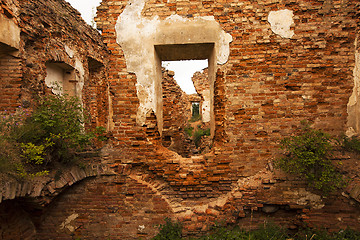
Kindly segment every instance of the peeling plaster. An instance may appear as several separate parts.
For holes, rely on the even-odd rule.
[[[211,120],[210,112],[211,110],[211,94],[209,89],[207,89],[201,92],[203,99],[204,99],[201,106],[202,108],[201,113],[203,122],[210,122]]]
[[[271,25],[271,28],[274,33],[279,35],[284,38],[292,38],[294,34],[294,31],[290,30],[291,25],[294,24],[293,17],[293,11],[287,9],[283,9],[285,10],[271,11],[268,16],[268,21]]]
[[[65,50],[69,57],[72,58],[74,57],[74,51],[66,45],[64,46],[65,48]]]
[[[76,56],[77,52],[72,49],[66,45],[65,44],[64,49],[65,51],[70,58],[74,58],[73,62],[74,63],[70,65],[74,68],[75,79],[76,81],[74,92],[76,97],[77,97],[82,100],[82,92],[84,85],[85,74],[85,70],[83,62]],[[53,93],[58,95],[63,93],[65,89],[64,82],[65,81],[64,72],[65,70],[60,67],[52,67],[47,66],[47,75],[45,78],[45,83],[47,87],[51,88],[52,92]]]
[[[355,50],[355,66],[353,72],[354,81],[354,85],[352,94],[349,99],[348,106],[347,104],[348,117],[347,122],[348,128],[346,132],[346,136],[350,137],[359,133],[360,124],[359,113],[359,108],[360,80],[360,54],[358,50]],[[357,38],[355,41],[355,49],[357,49]]]
[[[75,231],[75,227],[71,225],[71,221],[72,222],[78,218],[80,216],[77,214],[73,214],[71,215],[60,225],[60,229],[65,229],[65,228],[71,232],[74,232]]]
[[[20,29],[16,24],[15,22],[1,14],[0,15],[0,42],[4,43],[16,49],[19,49],[20,45]]]
[[[74,67],[76,71],[76,73],[75,71],[77,83],[76,86],[76,96],[80,99],[82,99],[82,92],[84,85],[84,81],[85,71],[84,66],[82,62],[82,61],[77,58],[75,58],[75,65]]]
[[[121,46],[125,56],[128,71],[136,74],[137,78],[137,94],[139,99],[140,105],[138,109],[136,120],[139,125],[144,125],[147,113],[153,111],[157,115],[162,96],[159,96],[162,91],[156,82],[158,72],[156,66],[158,61],[154,47],[156,44],[180,44],[203,43],[215,42],[216,60],[218,64],[226,64],[230,52],[229,44],[232,40],[231,35],[224,32],[221,27],[215,20],[213,16],[201,17],[197,17],[193,19],[187,19],[177,15],[173,15],[163,20],[156,16],[152,18],[148,18],[141,15],[143,9],[147,0],[130,0],[122,13],[119,17],[116,25],[117,43]]]

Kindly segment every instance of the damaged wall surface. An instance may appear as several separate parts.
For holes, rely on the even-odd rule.
[[[343,160],[345,164],[341,171],[353,180],[348,188],[337,191],[325,198],[298,179],[274,169],[273,162],[280,155],[279,140],[298,132],[302,120],[309,120],[314,126],[334,135],[345,133],[358,134],[358,111],[360,12],[360,4],[355,0],[343,2],[325,1],[207,1],[103,0],[97,11],[96,21],[102,36],[80,19],[79,13],[64,1],[7,1],[1,0],[1,17],[21,36],[18,45],[4,41],[0,47],[1,90],[0,111],[14,109],[19,105],[31,105],[34,95],[54,91],[47,74],[54,69],[57,81],[61,81],[61,74],[70,72],[75,95],[81,97],[85,107],[90,109],[92,126],[107,126],[111,139],[96,162],[110,171],[89,174],[79,171],[66,173],[61,181],[64,187],[53,189],[52,185],[58,183],[52,178],[34,195],[21,193],[25,185],[19,184],[0,190],[0,213],[8,207],[14,214],[12,219],[0,218],[0,230],[7,234],[10,226],[23,225],[20,235],[33,239],[102,238],[121,239],[150,238],[158,232],[153,226],[162,222],[166,216],[183,222],[184,234],[198,234],[208,231],[217,221],[251,228],[269,218],[285,227],[294,229],[305,224],[322,226],[332,230],[349,227],[360,229],[359,187],[360,171],[349,157],[338,154],[333,161]],[[171,121],[171,113],[164,109],[164,94],[169,89],[176,89],[179,110],[184,108],[176,85],[162,86],[161,60],[208,59],[206,105],[208,105],[212,145],[208,152],[194,156],[182,156],[163,145],[163,141]],[[41,202],[41,208],[28,207],[34,202]],[[12,76],[5,75],[2,69],[11,69]],[[199,75],[194,78],[195,88],[199,82],[195,78],[206,79]],[[52,70],[47,70],[47,65],[52,65]]]
[[[126,165],[139,164],[149,171],[153,179],[160,179],[175,194],[165,193],[170,198],[176,197],[181,206],[173,208],[175,216],[182,221],[187,232],[201,232],[216,219],[224,218],[228,221],[247,221],[251,213],[258,210],[258,216],[279,216],[289,225],[297,226],[300,222],[325,222],[334,212],[321,198],[315,196],[298,181],[271,170],[268,163],[277,157],[279,140],[298,131],[301,119],[313,122],[315,126],[333,134],[345,133],[348,128],[348,103],[354,87],[355,48],[354,43],[357,35],[359,6],[354,0],[346,3],[290,1],[227,2],[213,1],[167,1],[163,2],[149,1],[103,1],[98,10],[97,25],[112,52],[113,72],[110,87],[114,93],[112,106],[115,116],[122,116],[121,120],[114,118],[114,151],[120,153],[112,159]],[[161,132],[163,112],[157,107],[160,91],[156,76],[160,69],[157,61],[187,59],[209,59],[209,76],[211,117],[210,122],[213,126],[213,149],[207,154],[183,158],[165,148],[155,140],[148,138],[140,120],[150,108],[155,114]],[[199,49],[207,43],[213,43],[215,47],[204,55],[195,51],[193,56],[182,55],[177,52],[187,52],[187,44],[195,44]],[[229,46],[229,55],[222,61],[217,61],[223,53],[218,46]],[[222,44],[215,37],[207,39],[201,37],[208,34],[224,39],[226,44]],[[350,201],[339,193],[336,197],[347,206]],[[344,206],[344,217],[350,219],[349,213]],[[309,212],[324,210],[323,216]],[[344,222],[335,220],[333,224],[340,227]],[[136,65],[141,66],[141,72],[136,70]],[[354,207],[354,214],[358,216],[358,210]],[[268,177],[268,171],[275,175]],[[255,179],[256,184],[248,186]],[[187,23],[188,29],[181,23]],[[360,224],[355,220],[351,224]]]

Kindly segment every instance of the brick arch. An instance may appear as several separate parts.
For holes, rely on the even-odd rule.
[[[156,225],[162,223],[166,217],[172,217],[173,213],[167,202],[150,187],[131,178],[117,175],[85,180],[75,185],[53,201],[45,211],[42,217],[42,221],[37,228],[37,232],[36,239],[68,239],[72,237],[84,239],[134,239],[143,238],[147,239],[152,237],[158,232]]]

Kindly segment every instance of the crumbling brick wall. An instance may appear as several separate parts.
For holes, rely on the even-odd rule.
[[[84,105],[92,115],[91,121],[97,125],[106,127],[107,123],[108,107],[106,60],[107,50],[101,39],[97,31],[89,26],[81,19],[80,14],[65,1],[22,1],[21,4],[19,21],[22,27],[20,56],[23,62],[22,71],[22,90],[19,100],[21,103],[28,102],[32,102],[32,98],[36,95],[40,95],[48,92],[49,87],[44,82],[46,75],[46,63],[57,63],[62,62],[72,67],[76,73],[81,76],[83,83],[78,84],[84,86],[78,96],[84,100]]]
[[[107,76],[107,57],[109,53],[98,31],[92,28],[81,19],[79,12],[74,9],[65,1],[53,1],[1,0],[0,6],[0,112],[13,112],[20,106],[26,108],[35,108],[38,97],[47,94],[51,94],[51,89],[45,82],[47,75],[46,63],[65,64],[73,68],[75,73],[82,78],[78,85],[82,87],[77,96],[81,98],[83,105],[91,115],[91,127],[101,126],[108,127],[109,103]],[[24,189],[17,189],[6,197],[7,201],[1,201],[9,192],[3,190],[14,186],[11,181],[6,182],[1,178],[3,188],[0,195],[0,236],[9,239],[32,239],[37,230],[34,224],[35,218],[43,212],[36,210],[37,206],[26,206],[23,201],[9,200],[19,196]],[[11,26],[10,31],[5,28]],[[4,33],[7,38],[3,40]],[[31,199],[36,197],[27,196]]]
[[[16,109],[20,105],[19,101],[19,97],[21,90],[21,59],[18,58],[6,53],[0,53],[0,83],[1,81],[0,88],[0,111],[3,112],[6,110],[9,111]]]
[[[117,176],[105,176],[100,178],[86,180],[70,189],[68,193],[61,196],[56,200],[45,214],[37,229],[36,239],[66,239],[70,236],[83,239],[128,239],[149,238],[155,235],[157,231],[157,225],[163,222],[164,218],[172,216],[171,210],[165,200],[150,187],[133,177]]]
[[[232,35],[229,58],[225,65],[216,65],[213,92],[213,103],[215,123],[215,133],[212,153],[188,161],[174,157],[170,152],[158,146],[156,142],[147,143],[139,154],[138,148],[130,148],[137,140],[133,136],[141,134],[143,128],[135,123],[139,105],[136,92],[137,76],[127,71],[127,58],[117,41],[117,31],[115,27],[128,2],[124,1],[109,1],[105,0],[98,9],[97,24],[112,53],[112,72],[110,82],[113,93],[114,125],[114,134],[119,141],[113,142],[120,147],[115,158],[120,163],[129,158],[154,174],[154,178],[160,177],[180,198],[195,203],[202,197],[209,199],[225,199],[230,204],[236,196],[247,196],[236,202],[238,210],[227,209],[224,205],[219,204],[215,213],[207,212],[209,223],[215,218],[246,209],[253,211],[263,208],[264,201],[269,204],[275,203],[295,207],[296,192],[302,185],[287,179],[283,185],[276,182],[266,186],[261,183],[247,188],[242,180],[256,176],[264,178],[262,171],[269,171],[266,164],[277,156],[279,139],[297,132],[301,120],[309,120],[317,127],[334,134],[339,134],[347,130],[347,106],[354,82],[353,78],[355,29],[357,25],[356,14],[356,2],[339,3],[307,1],[275,1],[242,2],[236,1],[223,3],[218,1],[164,2],[147,1],[141,12],[142,16],[149,20],[158,15],[160,21],[176,14],[190,21],[199,16],[213,16],[223,30]],[[294,22],[288,32],[295,32],[290,38],[283,37],[274,30],[268,20],[269,12],[285,9],[292,11]],[[267,192],[266,188],[276,192],[278,197],[270,200],[258,200],[258,196]],[[194,211],[184,218],[193,221],[202,221],[201,213]],[[226,194],[235,190],[231,186],[239,181],[239,192],[227,199]],[[196,232],[201,230],[202,223],[194,226],[189,223],[188,230]],[[284,190],[289,187],[294,187],[293,194],[285,195]],[[124,145],[133,155],[122,154]],[[241,218],[251,216],[247,214],[240,214]],[[296,215],[304,214],[300,211],[294,211]],[[282,183],[286,177],[278,177]]]
[[[205,116],[210,114],[210,98],[211,94],[210,93],[211,89],[209,80],[208,75],[208,70],[207,68],[203,70],[195,73],[194,74],[192,78],[192,81],[197,92],[200,96],[202,100],[200,103],[200,114],[204,116],[205,120],[209,117]]]
[[[103,162],[113,169],[115,176],[88,179],[78,183],[52,202],[42,217],[50,222],[39,220],[38,229],[38,239],[80,237],[101,237],[105,227],[104,237],[127,239],[138,237],[150,238],[155,232],[152,227],[167,215],[183,222],[186,233],[195,234],[206,231],[216,222],[235,223],[251,228],[269,218],[287,227],[295,228],[304,223],[320,224],[332,230],[349,226],[359,228],[358,217],[360,213],[358,203],[353,201],[347,190],[337,192],[325,199],[293,176],[285,175],[273,168],[272,162],[279,154],[278,142],[284,136],[288,136],[298,131],[301,120],[310,120],[317,127],[336,135],[347,130],[347,106],[354,87],[355,47],[354,43],[359,31],[359,3],[354,0],[345,2],[317,1],[208,1],[170,1],[166,2],[133,0],[103,1],[98,9],[97,23],[110,54],[106,65],[107,51],[96,32],[78,21],[79,14],[63,1],[33,1],[23,0],[21,10],[22,46],[19,51],[23,64],[22,92],[19,101],[31,100],[31,93],[45,93],[45,63],[52,60],[61,61],[73,66],[76,62],[68,48],[74,51],[84,66],[85,80],[83,100],[99,118],[92,119],[93,123],[102,122],[109,116],[113,139],[103,151]],[[201,17],[206,17],[204,21],[216,21],[221,29],[232,36],[227,61],[208,70],[209,75],[214,74],[210,87],[213,91],[214,139],[212,151],[203,155],[184,158],[162,146],[157,124],[161,116],[154,108],[145,113],[145,124],[139,124],[139,113],[143,113],[141,102],[142,97],[155,91],[151,82],[139,82],[139,76],[129,69],[129,57],[117,41],[118,19],[130,4],[135,8],[144,5],[140,12],[141,17],[162,21],[171,15],[174,21],[179,20],[179,15],[190,22]],[[278,31],[275,23],[267,21],[270,13],[279,10],[287,10],[293,13],[291,26],[286,32]],[[88,70],[89,57],[105,65],[99,69]],[[135,29],[139,25],[137,21],[127,23]],[[143,233],[140,229],[141,223],[150,231]],[[93,74],[94,82],[86,80],[86,76]],[[102,91],[109,87],[110,99]],[[101,108],[109,104],[109,113]],[[140,222],[145,213],[146,222]],[[143,63],[144,73],[148,66]],[[144,206],[150,201],[151,208]],[[64,11],[65,15],[55,14]]]
[[[163,99],[163,131],[162,144],[169,149],[178,153],[184,157],[190,157],[192,148],[194,147],[191,140],[189,136],[186,135],[185,129],[188,125],[188,122],[191,116],[191,108],[189,98],[187,94],[181,90],[180,86],[178,85],[173,77],[174,76],[174,72],[167,70],[163,70],[163,79],[162,83]]]
[[[7,1],[0,1],[0,16],[2,24],[1,30],[0,51],[0,112],[9,111],[16,109],[19,104],[18,99],[20,94],[21,78],[21,60],[16,53],[18,49],[16,49],[19,43],[17,38],[21,37],[18,31],[18,22],[16,18],[18,14],[18,6],[17,2]]]

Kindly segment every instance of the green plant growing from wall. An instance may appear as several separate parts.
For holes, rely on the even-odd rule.
[[[204,136],[210,136],[210,128],[205,129],[205,130],[199,127],[194,133],[193,137],[193,141],[194,141],[196,147],[199,147],[200,146],[201,138]]]
[[[172,219],[166,218],[165,219],[165,223],[158,226],[159,230],[159,231],[158,235],[151,239],[154,240],[177,240],[182,238],[182,225],[178,222],[170,220]]]
[[[75,158],[75,152],[80,150],[89,144],[91,139],[94,135],[85,131],[84,126],[84,111],[78,99],[74,97],[55,95],[51,95],[41,98],[39,106],[34,111],[31,116],[27,118],[22,126],[15,132],[16,140],[19,142],[27,144],[31,143],[43,148],[46,154],[45,164],[53,161],[65,163],[73,161]]]
[[[184,130],[187,135],[187,136],[191,137],[193,134],[193,132],[194,128],[190,126],[188,126],[184,128]]]
[[[49,95],[41,98],[38,105],[31,114],[26,110],[19,108],[16,112],[2,116],[0,123],[0,149],[5,150],[0,153],[0,166],[9,171],[13,170],[21,177],[46,175],[49,171],[40,169],[52,163],[68,164],[76,160],[76,153],[83,150],[86,147],[90,146],[92,139],[105,140],[105,128],[98,128],[92,132],[86,132],[84,126],[85,124],[84,111],[79,100],[74,97],[55,95]],[[31,172],[27,172],[30,168]]]
[[[305,179],[308,183],[311,186],[326,193],[334,190],[338,187],[344,186],[344,181],[342,176],[333,165],[331,159],[333,148],[332,143],[333,139],[326,133],[320,130],[316,130],[311,128],[308,123],[302,121],[302,127],[299,135],[285,138],[281,142],[281,148],[285,150],[285,156],[279,159],[276,165],[285,172],[298,175],[301,179]]]
[[[346,151],[360,153],[360,141],[357,136],[347,137],[345,136],[341,138],[339,142],[341,147]]]

